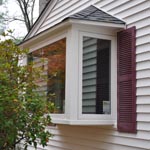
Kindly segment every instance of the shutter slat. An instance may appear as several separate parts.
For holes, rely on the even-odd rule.
[[[118,130],[121,132],[126,132],[135,133],[136,131],[136,83],[135,60],[135,31],[136,33],[135,27],[133,27],[128,29],[127,29],[118,33],[117,35],[118,45],[118,66],[117,64],[118,72],[118,89],[117,87],[118,93]]]

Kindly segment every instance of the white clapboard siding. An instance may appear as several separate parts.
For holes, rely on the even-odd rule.
[[[146,52],[150,52],[150,43],[145,43],[147,44],[137,46],[136,49],[136,54],[138,54]]]
[[[147,69],[143,70],[138,70],[136,73],[136,77],[137,79],[141,79],[150,78],[149,76],[150,74],[150,69]]]
[[[149,128],[148,123],[141,121],[138,127],[140,129],[142,125],[146,128],[142,132],[143,127],[135,136],[134,134],[118,133],[115,129],[104,127],[89,127],[69,126],[58,126],[54,129],[55,128],[51,129],[51,132],[55,135],[52,140],[50,140],[48,148],[49,150],[52,144],[52,146],[57,145],[57,147],[62,148],[67,148],[73,150],[77,149],[82,150],[87,148],[87,149],[91,150],[95,149],[99,150],[103,149],[107,150],[108,149],[113,149],[126,150],[124,149],[133,150],[148,150],[149,146]],[[139,116],[139,118],[141,118],[142,119],[143,118]],[[141,145],[144,144],[144,147]],[[129,145],[130,142],[130,147]]]
[[[137,71],[141,70],[145,70],[145,69],[149,70],[150,68],[149,63],[150,65],[150,60],[145,60],[147,61],[137,62],[136,69]]]
[[[44,18],[43,22],[39,28],[33,34],[37,34],[62,21],[64,18],[81,10],[92,4],[113,15],[123,20],[127,23],[127,27],[136,26],[136,76],[137,80],[136,87],[137,87],[136,92],[137,97],[136,101],[137,107],[137,134],[124,133],[118,132],[116,126],[78,126],[60,125],[56,125],[56,127],[48,127],[51,132],[55,136],[48,142],[48,147],[43,148],[47,150],[53,149],[51,150],[149,150],[150,148],[150,34],[150,0],[59,0],[53,9],[54,10],[49,11],[48,15]],[[84,75],[83,78],[89,78],[94,79],[96,76],[92,73],[87,75]],[[85,85],[94,85],[95,83],[92,79],[87,82],[82,83]],[[95,98],[95,93],[85,95],[85,98]],[[93,103],[86,101],[85,104],[94,105]],[[88,64],[96,63],[93,61],[88,61]],[[88,54],[85,59],[88,58]],[[90,53],[91,48],[88,52]]]
[[[141,79],[137,80],[137,82],[136,86],[139,87],[149,87],[150,85],[150,78],[144,78],[146,79]]]
[[[137,54],[136,57],[136,61],[139,62],[146,61],[150,60],[150,51],[148,52],[144,52],[140,54]]]
[[[104,6],[105,10],[106,8],[108,12],[112,11],[111,12],[114,16],[114,14],[118,14],[126,11],[129,9],[132,9],[133,7],[133,9],[140,6],[141,4],[145,3],[146,0],[145,1],[143,0],[137,0],[139,1],[135,0],[134,1],[128,0],[122,0],[121,2],[117,0],[118,1],[114,1],[112,5]],[[99,2],[99,7],[101,7],[100,4]]]
[[[143,104],[150,104],[150,98],[147,94],[146,96],[137,96],[137,104],[140,104],[138,105]]]
[[[137,127],[138,130],[144,131],[148,131],[149,133],[150,129],[149,123],[143,121],[139,121],[141,122],[138,122]]]
[[[137,14],[141,12],[143,12],[143,10],[146,11],[144,10],[149,10],[149,1],[145,2],[144,2],[139,5],[135,6],[137,7],[130,8],[132,7],[129,8],[125,11],[124,11],[117,13],[113,14],[116,15],[117,17],[117,15],[121,18],[129,18],[129,16],[132,16],[132,12],[134,12],[136,14],[137,12]]]

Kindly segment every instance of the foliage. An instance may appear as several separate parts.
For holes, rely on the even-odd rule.
[[[24,49],[21,49],[14,44],[12,40],[8,39],[0,42],[0,83],[0,150],[14,150],[17,144],[24,140],[24,149],[27,149],[28,145],[32,145],[36,148],[38,143],[42,145],[43,147],[47,145],[48,140],[51,135],[46,129],[46,126],[51,123],[51,119],[49,115],[48,115],[53,108],[53,104],[50,103],[43,98],[43,94],[39,94],[37,91],[38,87],[36,83],[39,78],[43,78],[41,74],[42,68],[38,69],[34,67],[34,64],[30,63],[26,65],[23,65],[20,63],[25,57],[28,53],[28,50]]]

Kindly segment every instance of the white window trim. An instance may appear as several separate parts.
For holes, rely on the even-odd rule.
[[[64,31],[51,36],[48,36],[45,40],[41,40],[41,41],[33,45],[31,45],[29,49],[31,50],[29,51],[30,53],[46,46],[54,43],[64,38],[68,39],[67,38],[68,34],[67,30],[64,30]],[[55,120],[63,120],[60,122],[64,123],[63,119],[64,121],[66,118],[66,112],[62,113],[64,114],[50,114],[51,118]],[[67,100],[66,95],[66,88],[65,91],[65,104],[66,102],[66,98]],[[67,42],[66,41],[66,46],[67,47]],[[66,104],[65,106],[65,111],[66,109]],[[67,49],[68,48],[66,48],[66,53],[67,51]],[[66,81],[65,79],[65,83],[66,85]],[[26,62],[24,63],[27,63],[27,59]]]
[[[80,31],[82,32],[79,32],[79,103],[78,107],[79,109],[78,113],[79,112],[78,116],[79,120],[94,120],[97,122],[102,123],[103,121],[107,124],[108,121],[108,124],[115,121],[116,120],[117,110],[116,106],[117,104],[117,60],[117,48],[116,43],[117,45],[116,38],[117,37],[106,35],[98,34],[94,33],[84,32]],[[83,36],[85,36],[102,39],[111,40],[111,75],[110,79],[111,77],[110,83],[111,81],[111,113],[109,114],[82,114],[82,75],[83,63],[82,65],[83,59]]]
[[[52,122],[58,124],[82,125],[115,125],[117,118],[117,64],[117,49],[116,32],[119,30],[124,28],[124,26],[106,26],[100,23],[93,22],[92,25],[90,21],[82,22],[75,20],[76,21],[69,20],[69,21],[61,24],[28,41],[21,46],[24,47],[29,47],[31,52],[38,49],[55,42],[61,39],[66,38],[66,69],[65,92],[65,110],[64,114],[51,114]],[[102,114],[104,115],[96,114],[82,114],[82,36],[87,36],[104,39],[109,39],[113,41],[111,47],[111,54],[113,59],[111,59],[111,73],[113,77],[111,75],[111,97],[112,101],[111,108],[111,114]]]

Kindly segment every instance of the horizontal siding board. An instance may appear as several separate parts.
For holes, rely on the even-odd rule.
[[[138,87],[137,90],[136,94],[137,93],[136,95],[138,96],[139,95],[148,95],[149,97],[150,93],[149,90],[150,92],[150,87]],[[144,108],[143,111],[145,111]]]
[[[118,137],[112,138],[114,139],[110,141],[111,138],[106,136],[94,136],[94,139],[96,140],[92,140],[87,138],[88,139],[84,139],[81,137],[77,137],[77,136],[73,138],[74,137],[64,136],[55,136],[53,140],[52,139],[51,143],[54,141],[58,141],[59,143],[64,142],[64,143],[68,143],[67,146],[71,145],[73,146],[74,144],[74,148],[78,146],[84,146],[84,148],[89,147],[92,149],[94,148],[101,149],[106,149],[106,150],[111,148],[111,150],[115,150],[119,145],[125,148],[125,147],[129,147],[128,146],[129,141],[131,143],[130,147],[139,148],[143,148],[148,149],[150,144],[148,140],[146,141],[147,140],[140,141],[139,139],[138,143],[136,140],[132,139],[124,140],[123,136],[121,139],[121,137],[117,138]],[[140,147],[142,146],[141,144],[143,141],[144,147]],[[87,136],[91,136],[89,135],[87,134]],[[118,144],[119,143],[121,144]]]
[[[150,87],[150,78],[145,78],[147,79],[141,79],[137,80],[136,88],[137,87]]]
[[[145,60],[147,61],[137,62],[136,67],[136,68],[137,71],[141,70],[145,70],[145,69],[149,70],[150,69],[150,65],[148,64],[150,64],[150,60]]]
[[[93,79],[97,78],[96,77],[96,73],[95,72],[91,72],[89,73],[83,74],[83,76],[84,80]]]
[[[58,17],[58,14],[64,15],[64,12],[66,11],[63,11],[68,9],[73,7],[72,6],[79,2],[79,0],[75,0],[73,1],[68,1],[64,6],[59,8],[60,9],[57,9],[48,16],[43,25],[47,24],[47,23],[49,20],[52,21],[56,19],[58,19],[59,15]]]
[[[91,45],[91,46],[86,48],[86,52],[83,52],[83,55],[85,53],[89,53],[93,51],[96,51],[95,45]]]
[[[59,2],[58,3],[54,9],[53,11],[55,11],[59,9],[64,8],[65,4],[66,6],[67,4],[70,0],[63,0]]]
[[[137,116],[137,121],[140,122],[150,122],[150,112],[148,113],[138,113]]]
[[[85,86],[96,85],[96,79],[90,79],[92,80],[83,81],[83,86]]]
[[[150,131],[150,127],[149,123],[142,121],[144,122],[141,121],[137,123],[137,129],[143,131]]]
[[[125,10],[124,8],[124,11],[117,13],[113,14],[116,16],[119,16],[121,18],[126,18],[134,14],[136,14],[144,10],[149,9],[150,3],[150,1],[146,1],[142,3],[141,2],[138,6],[137,4],[135,8],[135,5],[134,7],[130,7],[127,9]],[[132,2],[131,0],[130,3],[127,4],[133,3]]]
[[[137,37],[136,42],[136,46],[145,44],[149,43],[150,35],[148,34],[149,35],[145,35],[141,37]]]
[[[63,11],[67,9],[72,7],[74,5],[80,2],[78,1],[80,0],[69,1],[71,0],[65,0],[67,1],[63,1],[62,5],[63,3],[63,6],[60,4],[56,6],[54,11],[55,12],[51,13],[51,16],[48,16],[47,20],[50,19],[52,19],[56,16],[59,16],[57,15],[63,12]],[[82,3],[85,3],[85,1],[82,1]],[[62,13],[61,15],[63,15]],[[52,16],[52,18],[50,17]]]
[[[147,52],[139,54],[136,55],[136,62],[148,61],[149,60],[150,62],[150,51],[148,52]]]
[[[146,9],[148,10],[144,10],[136,14],[131,15],[133,16],[128,16],[125,18],[122,19],[124,20],[128,23],[126,24],[130,24],[144,19],[145,18],[149,18],[150,9]],[[118,15],[120,18],[122,17]]]
[[[96,3],[97,6],[102,8],[108,5],[109,5],[115,1],[113,0],[106,0],[108,1],[104,0],[100,0],[100,1]]]
[[[96,59],[90,59],[86,61],[83,61],[83,67],[91,66],[92,65],[96,65]]]
[[[118,3],[116,2],[120,3],[116,5],[115,6],[111,6],[109,10],[112,14],[118,14],[122,12],[127,11],[130,7],[130,9],[136,7],[138,5],[142,5],[140,4],[144,2],[145,4],[146,0],[137,0],[139,1],[135,0],[130,1],[132,0],[124,0],[126,1],[122,1],[122,5],[121,3],[120,5],[121,2],[119,1],[115,1],[114,4],[115,2]]]
[[[150,96],[146,96],[148,95],[144,96],[137,96],[137,104],[150,104]]]
[[[145,53],[146,52],[150,52],[150,43],[145,43],[147,44],[141,45],[136,47],[136,54]]]
[[[87,138],[91,140],[93,139],[93,140],[98,137],[97,136],[102,136],[105,135],[109,137],[123,137],[123,138],[128,138],[128,139],[146,140],[146,141],[150,139],[150,137],[149,137],[149,132],[146,131],[138,131],[137,134],[130,134],[130,133],[119,133],[116,129],[116,128],[113,128],[113,127],[107,127],[107,126],[90,126],[88,127],[88,126],[65,126],[65,125],[63,125],[61,126],[61,125],[57,128],[52,130],[50,130],[55,135],[63,136],[69,136],[69,137],[79,137],[79,138]],[[93,136],[89,136],[89,135],[93,135]],[[94,139],[93,139],[93,136],[94,136]],[[72,134],[73,132],[74,134]]]
[[[149,26],[147,27],[149,27],[150,18],[148,15],[148,17],[138,20],[134,22],[126,22],[128,23],[128,27],[136,26],[136,29],[140,29],[141,28]]]
[[[93,92],[91,93],[96,92],[96,86],[91,86],[87,87],[84,87],[83,89],[83,93],[86,93],[91,92]]]
[[[46,146],[48,147],[44,150],[70,150],[72,149],[60,148],[56,146],[48,145],[50,146]]]
[[[114,0],[110,3],[106,3],[108,4],[106,5],[103,4],[103,5],[100,3],[97,4],[102,8],[107,11],[110,11],[110,13],[112,9],[115,9],[119,7],[119,8],[127,3],[131,2],[129,1],[131,0],[127,0],[115,1]]]
[[[62,15],[58,15],[53,18],[51,16],[51,19],[44,22],[44,23],[41,28],[44,28],[44,30],[48,27],[53,26],[55,24],[56,24],[68,16],[77,12],[80,10],[81,10],[87,7],[91,4],[91,1],[90,0],[86,1],[81,1],[78,3],[75,2],[77,1],[70,1],[67,5],[65,11],[64,8],[62,12],[59,12],[57,13]],[[44,31],[43,30],[43,29],[39,29],[39,32],[41,32],[40,30]],[[71,6],[70,4],[71,2]]]
[[[145,35],[149,35],[150,31],[150,25],[142,28],[138,29],[137,28],[136,35],[137,37],[141,37]]]
[[[94,93],[83,93],[84,100],[85,99],[95,99],[96,97],[96,93],[92,92]]]
[[[136,73],[136,79],[141,79],[150,78],[150,69],[144,69],[142,70],[138,70]]]
[[[91,150],[92,147],[92,149],[93,150],[98,150],[98,149],[93,147],[94,146],[90,147],[85,145],[80,144],[82,143],[76,144],[73,143],[69,142],[71,143],[64,141],[66,142],[62,141],[58,140],[59,141],[55,140],[52,140],[50,144],[51,145],[55,145],[53,146],[57,145],[58,146],[56,147],[63,148],[71,150]],[[103,149],[102,149],[100,150],[105,150]]]
[[[137,112],[140,113],[146,113],[150,115],[150,105],[149,104],[143,105],[145,104],[139,104],[141,105],[137,105]],[[148,119],[147,122],[149,122]]]
[[[94,98],[93,100],[88,100],[90,101],[86,100],[85,103],[83,99],[83,107],[84,105],[87,106],[95,106],[96,102]]]

